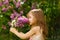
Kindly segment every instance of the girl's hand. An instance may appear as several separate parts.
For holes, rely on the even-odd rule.
[[[11,27],[10,30],[13,34],[14,33],[17,31],[14,27]]]

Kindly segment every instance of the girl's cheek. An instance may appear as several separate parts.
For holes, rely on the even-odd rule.
[[[28,20],[31,22],[34,20],[30,19]]]

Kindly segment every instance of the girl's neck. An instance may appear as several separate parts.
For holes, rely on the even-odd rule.
[[[30,24],[31,28],[38,27],[36,26],[40,27],[40,24],[39,23],[35,23],[31,25]]]
[[[38,25],[31,25],[31,28],[38,27],[40,26]]]

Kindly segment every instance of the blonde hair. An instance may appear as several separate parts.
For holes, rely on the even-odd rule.
[[[46,20],[45,22],[43,11],[40,9],[34,9],[30,11],[29,12],[27,15],[31,14],[36,18],[37,22],[36,24],[40,26],[40,27],[43,31],[42,30],[43,34],[43,35],[45,38],[48,33],[48,31],[46,25]]]

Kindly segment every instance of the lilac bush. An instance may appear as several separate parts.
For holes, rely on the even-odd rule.
[[[8,39],[12,40],[19,40],[20,38],[19,39],[12,35],[11,36],[10,30],[9,32],[10,27],[14,27],[20,31],[20,30],[25,33],[26,32],[30,29],[28,23],[29,25],[29,21],[27,17],[26,16],[27,13],[32,9],[36,8],[36,5],[31,3],[31,5],[28,1],[30,0],[0,0],[0,33],[1,31],[0,37],[1,39],[0,40],[10,40]],[[8,36],[9,36],[9,37],[8,38]],[[13,37],[14,37],[14,38],[13,39]],[[16,38],[17,39],[15,39],[15,38]]]
[[[23,16],[23,11],[20,10],[20,12],[18,12],[13,8],[14,6],[12,5],[11,7],[10,2],[13,2],[14,5],[15,5],[15,8],[20,8],[20,6],[22,6],[22,4],[24,4],[24,2],[26,2],[26,0],[23,1],[23,2],[19,0],[16,1],[16,0],[12,0],[12,1],[9,0],[4,0],[0,2],[0,7],[2,7],[2,10],[1,10],[4,13],[7,12],[12,9],[12,13],[10,14],[11,22],[10,24],[13,24],[13,26],[17,27],[18,26],[19,27],[19,26],[21,27],[24,26],[24,24],[28,23],[28,19],[26,17],[24,18],[22,16]],[[12,23],[14,20],[16,20],[14,24]],[[12,26],[12,25],[11,25]]]
[[[21,29],[22,32],[26,33],[27,31],[29,31],[30,28],[29,28],[29,26],[28,27],[26,23],[28,23],[28,19],[22,16],[26,16],[26,15],[31,9],[40,8],[43,10],[46,18],[46,21],[47,21],[48,26],[50,27],[48,29],[49,30],[48,40],[60,40],[60,37],[59,37],[60,36],[59,34],[60,34],[59,28],[60,28],[60,0],[0,0],[0,40],[22,40],[14,35],[10,33],[9,29],[10,29],[11,26],[13,26],[19,28],[19,32],[21,27],[24,27]],[[13,23],[11,24],[11,23]],[[9,25],[8,25],[9,24]],[[13,25],[12,25],[13,24]],[[26,24],[26,25],[25,24]],[[19,28],[20,27],[20,28]]]
[[[12,23],[15,27],[19,27],[20,26],[20,27],[23,27],[25,23],[25,24],[29,22],[28,18],[22,16],[22,11],[21,14],[18,14],[15,10],[13,14],[12,13],[10,17],[12,19],[12,22],[14,21],[14,24]],[[15,21],[14,20],[15,20]]]

